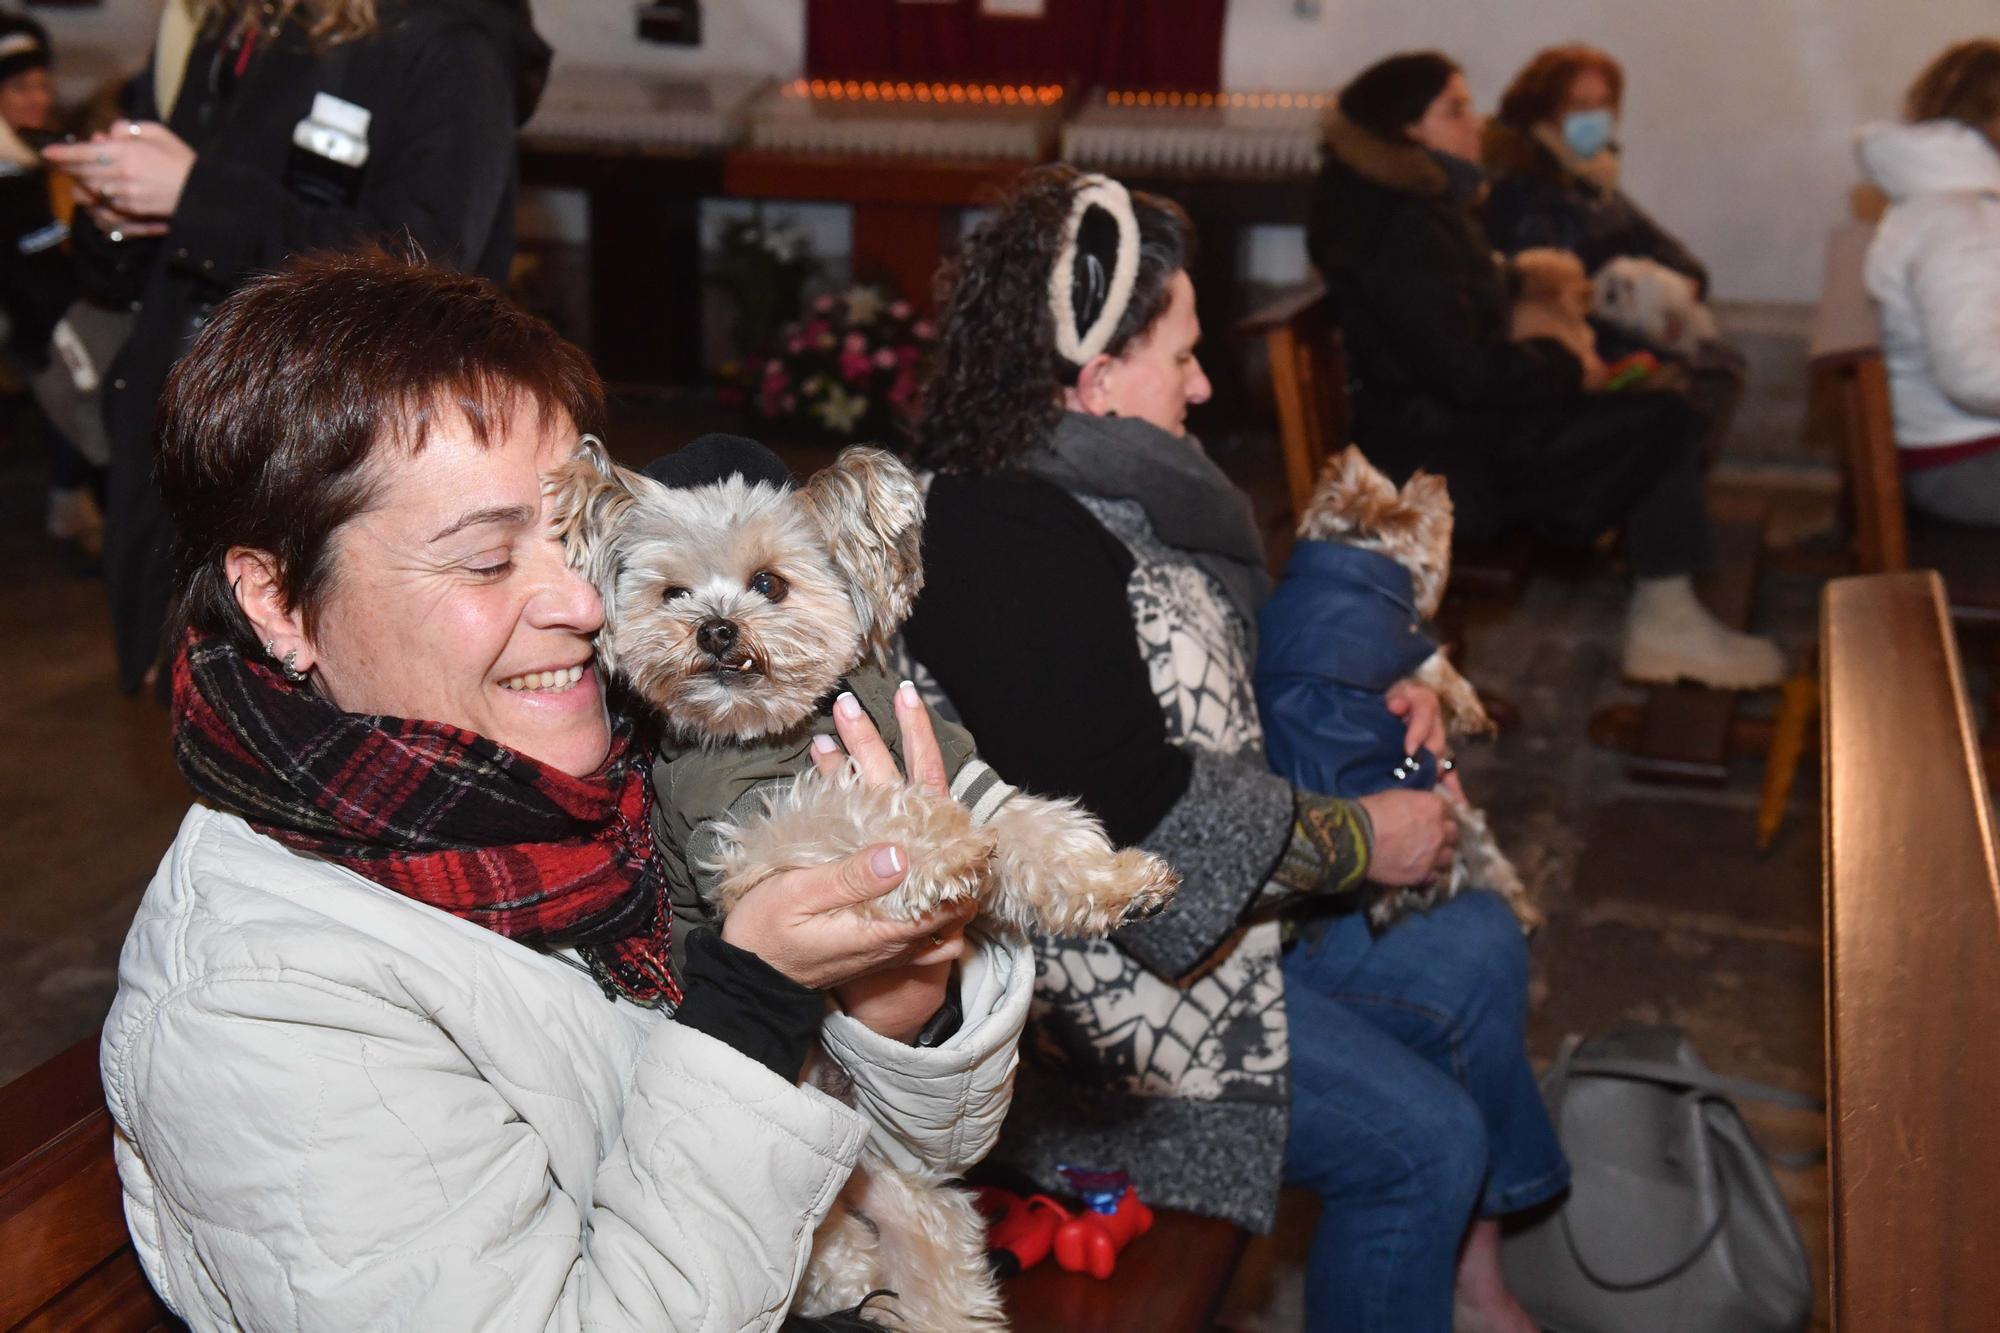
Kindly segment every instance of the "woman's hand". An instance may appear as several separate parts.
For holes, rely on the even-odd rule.
[[[831,989],[846,1012],[878,1033],[906,1042],[915,1036],[943,1004],[952,964],[965,950],[963,929],[978,909],[972,901],[948,905],[912,923],[872,920],[851,909],[900,885],[908,869],[902,849],[878,845],[838,863],[776,875],[745,894],[722,924],[723,938],[755,953],[787,976],[815,989]],[[866,782],[881,786],[905,781],[891,752],[858,704],[844,697],[834,709],[841,745],[816,746],[813,759],[822,772],[835,773],[851,757]],[[944,795],[948,790],[943,761],[926,713],[912,687],[897,691],[896,711],[911,781]]]
[[[1450,871],[1459,829],[1442,799],[1434,793],[1395,788],[1358,798],[1357,802],[1367,813],[1374,833],[1367,878],[1376,883],[1398,888],[1423,885]]]
[[[84,203],[100,229],[132,235],[162,235],[176,209],[196,155],[187,144],[161,123],[121,120],[84,143],[51,145],[43,154],[48,161],[71,175],[82,188]]]

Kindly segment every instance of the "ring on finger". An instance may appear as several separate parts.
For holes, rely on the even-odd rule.
[[[114,228],[108,234],[108,240],[114,244],[121,243],[125,240],[125,235],[121,229]]]
[[[106,167],[112,164],[113,160],[112,156],[107,152],[100,150],[95,157],[96,166]]]
[[[933,946],[942,947],[945,942],[940,932],[934,930],[929,934],[930,941]]]
[[[142,136],[142,128],[140,124],[136,122],[129,122],[127,127],[129,135],[134,138],[138,138]]]

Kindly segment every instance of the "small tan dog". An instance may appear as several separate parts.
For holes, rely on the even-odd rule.
[[[1587,382],[1601,379],[1606,369],[1597,353],[1595,334],[1589,322],[1596,291],[1578,256],[1569,251],[1552,248],[1532,248],[1519,252],[1510,262],[1516,285],[1510,335],[1516,342],[1538,337],[1553,339],[1572,352],[1585,367]]]
[[[654,769],[677,922],[717,922],[747,890],[783,870],[838,861],[877,842],[904,847],[911,870],[902,885],[867,906],[884,917],[910,921],[946,902],[977,898],[983,928],[1017,934],[1098,935],[1165,907],[1179,883],[1170,866],[1143,852],[1113,849],[1100,824],[1073,801],[1036,798],[1009,787],[973,755],[963,729],[939,725],[953,795],[940,797],[913,785],[868,787],[850,763],[842,777],[822,777],[809,760],[812,735],[832,728],[825,709],[839,689],[885,700],[892,689],[878,662],[921,588],[922,493],[906,465],[879,448],[851,447],[799,489],[773,454],[749,441],[711,435],[641,474],[615,466],[592,439],[553,481],[557,526],[571,564],[600,589],[606,616],[596,644],[600,660],[659,714],[672,734]],[[805,1315],[852,1308],[878,1289],[895,1295],[870,1313],[923,1333],[1004,1328],[1004,1315],[985,1256],[984,1227],[966,1192],[867,1154],[817,1235],[797,1307]],[[825,1091],[843,1096],[845,1079],[821,1057],[812,1076]]]
[[[1306,777],[1338,795],[1363,795],[1395,785],[1422,787],[1417,757],[1402,758],[1402,723],[1388,714],[1379,692],[1406,674],[1438,693],[1449,735],[1491,735],[1496,729],[1473,687],[1419,626],[1437,614],[1449,576],[1453,512],[1444,478],[1418,471],[1400,490],[1352,445],[1328,462],[1297,528],[1300,544],[1263,622],[1257,688],[1272,754],[1296,781]],[[1450,898],[1469,885],[1494,890],[1506,900],[1524,929],[1532,932],[1545,920],[1510,861],[1496,843],[1483,813],[1441,783],[1432,788],[1447,802],[1459,826],[1458,852],[1448,883],[1390,891],[1370,907],[1371,922],[1379,927]],[[1372,731],[1396,752],[1355,762],[1354,751]],[[1344,752],[1330,763],[1312,753],[1321,733]],[[1332,633],[1312,633],[1314,619],[1337,626]],[[1337,711],[1347,718],[1328,727],[1324,719]]]

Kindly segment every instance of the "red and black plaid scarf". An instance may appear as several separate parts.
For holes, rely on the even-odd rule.
[[[643,1004],[678,1007],[682,996],[668,959],[669,918],[649,823],[650,784],[643,755],[635,752],[629,725],[617,727],[606,768],[590,778],[573,778],[466,730],[439,723],[346,713],[308,688],[294,686],[223,639],[190,634],[173,664],[175,735],[178,766],[198,793],[286,845],[344,866],[390,889],[531,946],[578,946],[606,988]]]

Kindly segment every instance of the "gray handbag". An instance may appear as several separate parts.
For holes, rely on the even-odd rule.
[[[1739,1115],[1732,1097],[1823,1111],[1819,1099],[1717,1074],[1706,1068],[1678,1028],[1628,1028],[1586,1043],[1571,1036],[1542,1080],[1541,1089],[1574,1174],[1570,1193],[1560,1206],[1504,1238],[1502,1260],[1508,1283],[1522,1304],[1548,1333],[1792,1333],[1807,1326],[1813,1305],[1812,1278],[1800,1237],[1762,1150]]]

